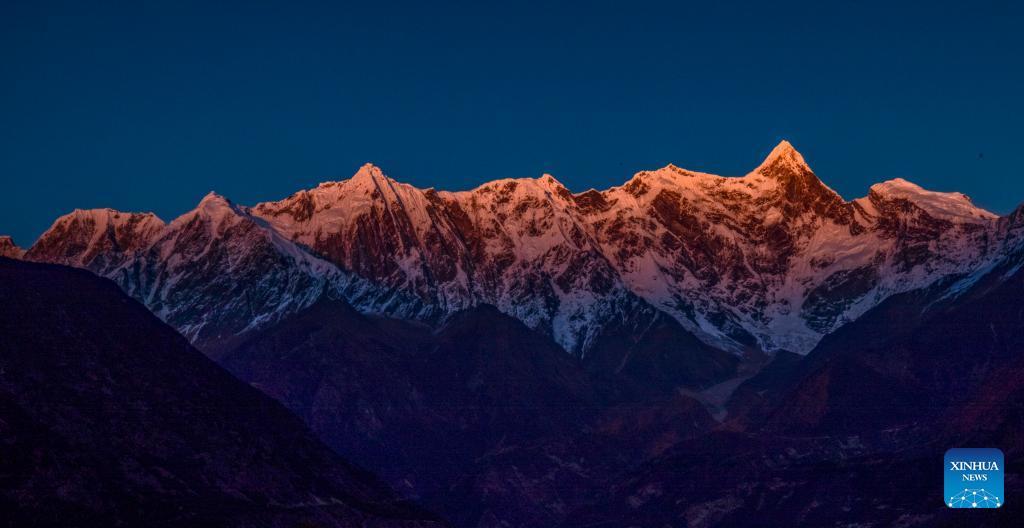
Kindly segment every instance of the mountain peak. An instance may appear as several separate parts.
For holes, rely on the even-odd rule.
[[[199,217],[218,224],[225,218],[235,216],[244,215],[242,210],[225,197],[213,191],[206,194],[194,210],[180,217],[175,221],[180,223],[181,219]]]
[[[371,163],[366,163],[362,165],[351,179],[356,181],[368,179],[372,181],[375,181],[386,178],[381,168]]]
[[[94,233],[104,231],[110,227],[116,228],[124,225],[143,226],[147,229],[156,230],[165,224],[161,219],[151,212],[126,212],[108,208],[83,209],[77,208],[71,212],[57,218],[50,227],[40,238],[44,238],[53,232],[61,232],[75,225],[87,225],[89,230]]]
[[[782,140],[768,155],[758,168],[754,171],[769,177],[779,177],[794,173],[812,172],[801,154],[786,140]]]
[[[223,196],[211,190],[204,196],[200,203],[211,201],[217,201],[228,202],[228,200]]]
[[[349,188],[361,188],[372,191],[389,181],[393,181],[386,175],[380,167],[368,162],[362,165],[352,177],[347,180],[338,182],[326,182],[321,184],[320,187],[331,187],[343,185]]]
[[[949,220],[964,221],[976,223],[996,219],[997,215],[975,205],[966,194],[955,192],[940,192],[927,190],[914,183],[902,178],[895,178],[890,180],[872,185],[869,190],[869,196],[875,196],[884,199],[904,199],[916,205],[932,216]]]
[[[199,208],[206,209],[226,207],[231,208],[233,206],[230,200],[223,196],[213,191],[209,191],[202,199],[199,204]]]
[[[541,177],[536,179],[537,181],[546,185],[551,186],[558,188],[560,187],[564,188],[564,185],[552,175],[548,173],[543,173]]]
[[[0,235],[0,257],[5,257],[19,259],[24,255],[25,250],[16,245],[12,237],[7,235]]]
[[[363,184],[374,185],[381,181],[389,179],[383,172],[381,168],[372,163],[368,162],[362,165],[350,178],[342,180],[330,180],[321,182],[317,187],[322,190],[339,187],[345,184],[352,184],[359,186]]]
[[[111,219],[116,220],[122,217],[129,219],[135,217],[152,217],[156,218],[153,213],[145,212],[128,212],[106,207],[108,208],[92,208],[88,209],[76,208],[71,212],[59,218],[58,220],[64,219],[68,220],[75,219]]]

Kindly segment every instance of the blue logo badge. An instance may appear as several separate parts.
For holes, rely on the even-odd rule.
[[[993,448],[954,448],[947,451],[944,458],[944,501],[949,508],[999,508],[1005,503],[1003,474],[1004,464],[1004,457],[1001,450]]]

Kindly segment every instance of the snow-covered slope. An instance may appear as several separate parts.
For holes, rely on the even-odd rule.
[[[585,354],[595,337],[611,324],[640,328],[664,311],[707,343],[730,350],[807,351],[822,337],[893,294],[926,285],[942,277],[968,273],[989,263],[1009,235],[995,215],[976,207],[961,193],[933,193],[901,179],[874,185],[866,197],[847,202],[821,182],[791,144],[782,141],[753,172],[738,178],[691,172],[672,166],[638,173],[625,184],[602,191],[571,192],[551,176],[492,181],[470,191],[450,192],[416,188],[389,178],[377,166],[365,165],[349,180],[325,183],[278,201],[243,209],[211,194],[194,210],[166,226],[153,216],[101,211],[78,211],[60,219],[29,251],[28,258],[83,266],[113,278],[194,340],[220,342],[301,308],[326,292],[342,295],[360,310],[433,323],[465,308],[486,302],[550,335],[571,352]]]
[[[639,173],[625,185],[602,192],[603,202],[614,205],[593,216],[603,247],[633,291],[674,316],[707,340],[731,349],[754,342],[762,349],[806,352],[825,334],[896,292],[915,288],[946,275],[980,266],[992,249],[990,235],[996,217],[971,205],[964,195],[920,192],[929,199],[920,204],[903,194],[891,195],[874,188],[867,198],[848,203],[822,183],[786,141],[776,147],[761,166],[744,177],[729,178],[687,171],[671,166],[656,171]],[[939,217],[929,213],[944,202],[935,198],[948,197],[947,210],[955,210],[961,216]]]
[[[639,309],[651,316],[655,313],[626,288],[579,221],[572,195],[551,177],[495,181],[468,192],[455,193],[421,190],[385,177],[377,166],[366,165],[350,180],[320,184],[316,189],[300,192],[280,202],[258,204],[253,210],[278,231],[342,267],[385,287],[379,296],[354,303],[359,309],[401,317],[431,320],[480,303],[488,303],[555,337],[568,351],[581,352],[607,320],[628,318]],[[415,295],[414,303],[397,297]]]
[[[85,210],[78,209],[57,219],[53,224],[26,253],[25,258],[29,260],[42,261],[86,268],[103,276],[131,258],[135,253],[149,246],[164,227],[164,222],[151,213],[126,213],[108,209],[97,209]]]
[[[262,221],[220,196],[210,193],[191,211],[166,224],[151,214],[123,213],[110,210],[76,211],[59,219],[26,254],[26,259],[66,264],[86,268],[116,281],[126,292],[143,302],[157,315],[205,350],[214,354],[250,331],[264,326],[310,305],[323,295],[349,295],[357,297],[371,287],[284,238]]]
[[[640,297],[648,305],[667,312],[708,343],[738,351],[748,348],[805,352],[826,334],[892,294],[979,266],[990,252],[996,216],[976,207],[961,193],[931,193],[900,179],[874,186],[867,197],[848,203],[821,182],[789,142],[781,142],[757,169],[743,177],[723,177],[671,167],[639,173],[621,187],[573,194],[551,176],[493,181],[465,193],[421,190],[391,180],[369,164],[348,181],[324,184],[281,201],[257,205],[253,211],[285,234],[341,266],[400,291],[414,291],[420,300],[414,307],[399,307],[382,302],[373,307],[402,317],[447,312],[480,302],[491,303],[535,327],[549,331],[568,349],[584,348],[591,330],[613,314],[628,312]]]

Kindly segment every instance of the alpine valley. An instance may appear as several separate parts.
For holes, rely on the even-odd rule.
[[[1024,307],[1024,210],[1002,217],[975,206],[964,194],[928,191],[901,178],[872,185],[864,197],[846,201],[821,181],[790,143],[783,141],[749,175],[726,177],[669,167],[638,173],[618,187],[573,193],[551,176],[491,181],[469,191],[422,189],[393,180],[369,163],[345,181],[327,182],[276,201],[243,206],[211,192],[192,210],[167,223],[152,214],[78,209],[60,218],[25,251],[0,236],[1,271],[20,285],[3,294],[8,317],[20,306],[51,302],[62,315],[67,298],[36,292],[19,281],[86,281],[54,264],[82,268],[110,281],[171,328],[149,320],[153,342],[173,342],[171,327],[190,343],[173,346],[188,358],[180,366],[161,358],[164,378],[192,376],[201,365],[205,388],[226,368],[227,391],[257,401],[237,379],[278,401],[265,424],[249,414],[234,417],[274,441],[295,414],[295,431],[311,454],[267,462],[293,473],[300,457],[341,475],[312,485],[295,476],[280,489],[232,492],[231,519],[244,519],[280,505],[263,499],[255,513],[238,511],[251,496],[278,495],[314,507],[324,526],[358,515],[366,523],[470,527],[795,525],[928,526],[958,523],[935,494],[944,450],[961,445],[1000,446],[1006,454],[1007,496],[1019,498],[977,524],[997,526],[1020,510],[1024,456],[1024,365],[1020,357]],[[99,316],[51,322],[89,351],[105,347],[129,324],[104,296],[75,295],[74,308],[92,304],[110,320],[107,334],[85,331]],[[345,489],[364,481],[372,491],[363,502],[340,500],[347,509],[294,498],[308,488]],[[150,406],[188,388],[186,384],[131,396]],[[39,383],[70,383],[66,373],[48,375],[33,358],[31,376]],[[145,357],[144,328],[132,326],[129,349]],[[19,362],[0,362],[0,389],[19,367]],[[104,504],[103,519],[133,517]],[[24,405],[25,422],[44,420],[30,406]],[[189,355],[193,346],[220,366]],[[378,476],[349,473],[350,462]],[[74,508],[88,511],[95,503],[72,500]]]

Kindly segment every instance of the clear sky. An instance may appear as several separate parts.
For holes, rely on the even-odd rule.
[[[1006,213],[1024,199],[1024,9],[1021,2],[647,2],[636,0],[609,2],[261,2],[56,2],[6,0],[0,4],[0,229],[26,247],[59,215],[78,207],[154,211],[167,221],[191,208],[211,189],[243,204],[279,198],[322,181],[347,178],[364,162],[374,162],[394,178],[427,188],[465,189],[490,179],[551,174],[575,191],[619,185],[637,171],[669,164],[726,175],[746,174],[783,137],[791,141],[826,183],[849,199],[863,196],[871,183],[901,176],[934,190],[960,190],[994,212]]]

